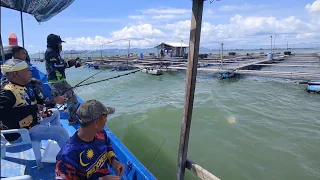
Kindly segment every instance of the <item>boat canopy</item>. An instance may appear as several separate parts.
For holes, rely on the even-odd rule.
[[[1,7],[3,7],[11,9],[29,14],[33,16],[39,22],[43,22],[47,21],[57,14],[64,10],[65,9],[75,1],[73,0],[17,0],[1,0]]]

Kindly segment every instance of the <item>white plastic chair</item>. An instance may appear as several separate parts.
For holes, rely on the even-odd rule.
[[[43,168],[43,164],[41,160],[42,156],[41,155],[41,141],[31,141],[30,134],[29,136],[29,131],[26,129],[22,128],[22,129],[1,130],[1,136],[4,134],[6,134],[19,133],[21,137],[21,141],[12,143],[11,141],[11,143],[7,141],[5,144],[5,146],[6,148],[19,146],[29,144],[33,145],[32,146],[33,150],[37,165],[38,169],[39,170]],[[2,137],[1,137],[1,141],[6,138]],[[1,143],[2,144],[3,142],[2,141]]]
[[[25,175],[21,176],[18,176],[6,178],[2,178],[1,180],[32,180],[32,177],[29,175]]]

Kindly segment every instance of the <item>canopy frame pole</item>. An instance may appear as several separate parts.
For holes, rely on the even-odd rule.
[[[181,124],[181,130],[179,147],[178,156],[178,160],[176,176],[176,180],[183,180],[186,166],[189,137],[191,124],[192,114],[194,99],[195,87],[196,83],[197,69],[199,51],[201,30],[202,19],[203,9],[204,0],[193,0],[192,10],[191,25],[190,33],[189,50],[188,63],[186,77],[186,81],[184,109],[183,120]]]
[[[20,11],[20,15],[21,25],[22,39],[22,43],[23,47],[25,47],[24,40],[24,33],[23,20],[23,15],[22,11]]]
[[[2,21],[1,23],[2,16],[2,12],[1,14],[2,8],[1,6],[0,9],[0,48],[1,58],[0,65],[3,65],[1,64],[5,62],[4,50],[3,49],[2,35],[1,31],[3,30],[1,30],[2,24],[1,25]]]

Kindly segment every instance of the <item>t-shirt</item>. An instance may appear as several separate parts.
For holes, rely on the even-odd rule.
[[[69,139],[65,145],[60,151],[56,157],[56,179],[64,179],[68,180],[83,179],[96,179],[110,174],[108,167],[108,163],[110,166],[113,160],[118,160],[113,150],[110,140],[104,130],[97,134],[92,142],[86,142],[79,138],[77,132]]]

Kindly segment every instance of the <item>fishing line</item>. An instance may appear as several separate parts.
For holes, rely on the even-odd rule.
[[[81,84],[75,87],[79,87],[93,84],[101,82],[106,81],[113,79],[114,79],[124,76],[131,74],[133,74],[139,71],[142,71],[140,69],[135,71],[134,71],[120,75],[109,78],[96,81],[84,84]]]
[[[79,87],[93,84],[101,82],[106,81],[113,79],[114,79],[124,76],[135,73],[142,70],[139,70],[141,69],[134,71],[120,75],[105,79],[101,80],[88,83],[84,84],[80,84],[82,83],[94,76],[106,70],[99,71],[98,73],[97,73],[87,78],[74,86],[68,89],[62,93],[60,94],[64,95],[67,92],[75,88]],[[65,105],[63,103],[62,105],[57,108],[59,109]]]
[[[139,158],[137,158],[141,161],[155,146],[156,148],[156,143],[155,145],[151,147],[148,151]]]
[[[167,138],[167,135],[164,140],[158,150],[154,157],[148,166],[147,169],[149,169],[155,159],[158,154],[160,150],[164,144]]]

